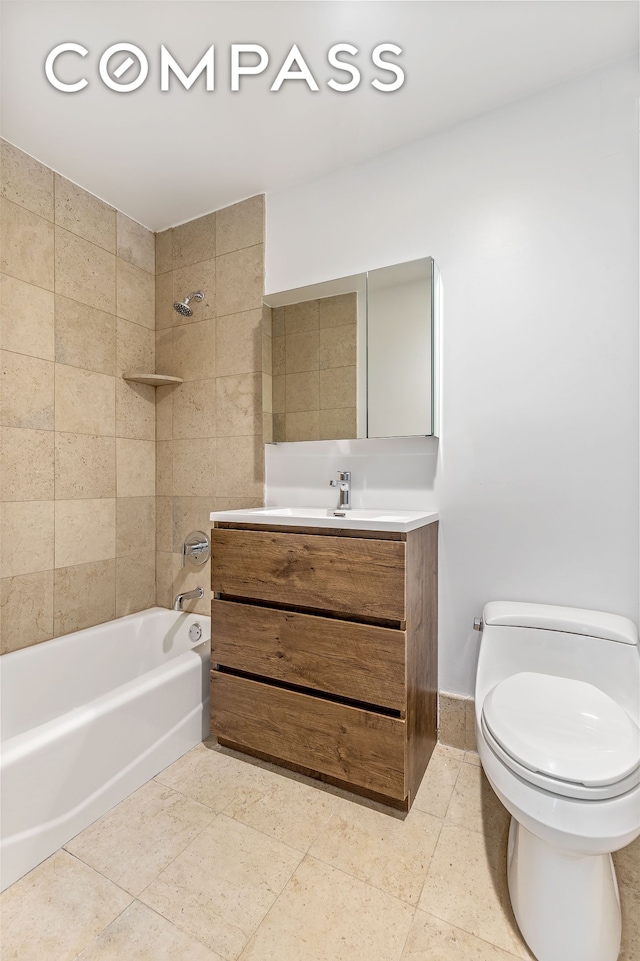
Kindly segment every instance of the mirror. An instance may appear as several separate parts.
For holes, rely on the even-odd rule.
[[[265,350],[271,355],[271,377],[267,361],[264,392],[265,442],[282,442],[352,438],[428,435],[437,434],[436,376],[435,365],[440,282],[433,258],[423,259],[373,270],[363,273],[264,297],[267,318]]]

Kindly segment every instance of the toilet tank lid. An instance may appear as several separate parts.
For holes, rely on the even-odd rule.
[[[486,604],[483,613],[483,621],[485,625],[508,626],[552,630],[595,637],[634,645],[638,645],[638,634],[635,624],[629,619],[618,615],[596,611],[523,602],[494,601]]]

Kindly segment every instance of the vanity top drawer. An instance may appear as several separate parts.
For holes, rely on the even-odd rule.
[[[213,664],[305,688],[391,709],[404,713],[406,708],[405,654],[406,632],[383,627],[215,599],[212,604],[211,638]]]
[[[405,621],[405,541],[350,537],[340,538],[311,534],[213,528],[211,540],[212,590],[228,596],[261,600],[290,606],[338,613],[362,618],[401,622]]]
[[[399,800],[406,798],[404,754],[406,721],[377,714],[317,697],[270,686],[259,682],[212,671],[211,676],[211,713],[212,729],[220,737],[282,760],[307,767],[324,774]]]

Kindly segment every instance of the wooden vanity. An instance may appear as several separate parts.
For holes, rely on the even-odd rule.
[[[411,806],[437,738],[437,519],[407,532],[243,523],[235,520],[216,520],[211,535],[212,613],[211,730],[221,744],[264,758],[406,810]]]

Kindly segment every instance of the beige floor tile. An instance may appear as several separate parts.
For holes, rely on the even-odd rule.
[[[307,856],[292,878],[241,957],[241,961],[396,961],[400,958],[414,910],[407,904],[365,883]]]
[[[461,749],[443,743],[439,741],[436,745],[435,752],[440,753],[442,756],[463,761],[465,757],[465,751]]]
[[[225,809],[224,813],[304,853],[327,824],[341,802],[333,795],[301,778],[263,770],[261,776],[254,773],[251,780],[247,780],[234,799]]]
[[[419,789],[414,800],[414,808],[441,818],[445,817],[462,764],[461,758],[451,757],[437,745],[430,760]]]
[[[0,899],[2,926],[2,961],[71,961],[108,925],[125,909],[132,899],[128,894],[99,874],[64,851],[60,850],[4,892]]]
[[[473,765],[477,766],[481,766],[481,762],[478,753],[474,751],[466,751],[464,755],[464,762]]]
[[[447,821],[462,827],[482,833],[495,838],[506,839],[510,822],[510,815],[496,796],[481,768],[470,764],[462,764],[459,773],[446,815]]]
[[[79,957],[78,961],[221,961],[220,955],[213,952],[149,908],[134,901]]]
[[[140,899],[224,958],[235,961],[298,865],[301,855],[291,848],[223,815],[218,815],[204,832],[156,878],[142,894]]]
[[[638,891],[640,891],[640,836],[631,844],[619,851],[613,854],[613,858],[619,883],[628,885]]]
[[[344,801],[309,849],[311,855],[415,906],[419,898],[442,825],[441,820],[419,810],[413,810],[404,818],[396,816],[392,813],[363,806],[353,802]]]
[[[636,961],[640,956],[640,892],[622,883],[619,888],[620,892],[622,915],[622,930],[621,951],[618,961]]]
[[[511,910],[507,888],[506,869],[506,846],[503,842],[445,822],[433,856],[419,903],[419,908],[521,958],[530,958],[529,953],[521,939]]]
[[[213,814],[209,809],[151,780],[140,789],[68,843],[66,849],[99,872],[136,896],[211,822]]]
[[[423,912],[418,910],[415,915],[402,957],[402,961],[513,961],[514,955],[503,950],[464,931]]]

